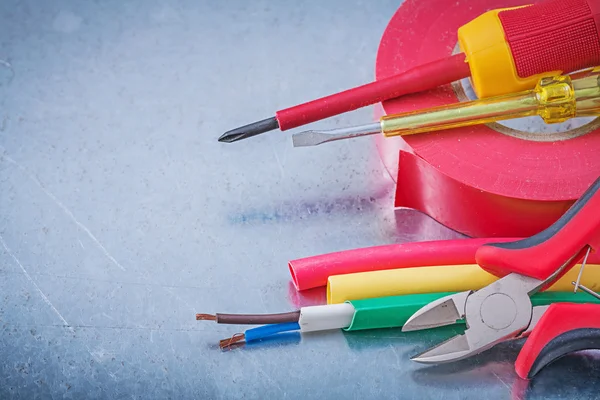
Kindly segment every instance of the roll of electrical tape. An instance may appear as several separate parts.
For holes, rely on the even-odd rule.
[[[526,237],[541,231],[557,220],[600,174],[600,120],[596,119],[581,126],[551,135],[533,132],[522,132],[497,123],[444,131],[390,138],[378,137],[377,144],[382,160],[397,185],[395,206],[416,209],[429,215],[444,225],[472,237]],[[488,10],[525,5],[533,2],[509,0],[450,1],[444,0],[406,0],[390,21],[381,40],[376,63],[376,79],[381,79],[410,68],[457,52],[457,28]],[[383,102],[376,112],[376,117],[467,100],[462,85],[455,83],[431,91]]]

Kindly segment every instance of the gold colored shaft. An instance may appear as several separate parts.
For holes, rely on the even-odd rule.
[[[482,124],[505,119],[518,118],[537,115],[538,107],[538,102],[536,94],[532,92],[521,94],[517,96],[511,95],[491,100],[478,100],[471,103],[466,107],[464,102],[451,105],[422,111],[421,110],[409,113],[382,117],[381,121],[382,131],[385,136],[392,136],[412,134]]]
[[[539,115],[548,123],[561,122],[576,116],[576,95],[570,76],[557,76],[541,79],[535,89],[513,94],[442,106],[424,110],[381,117],[382,133],[387,136],[405,135],[488,123],[503,120]]]

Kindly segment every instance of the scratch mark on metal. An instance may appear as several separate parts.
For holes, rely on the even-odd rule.
[[[78,241],[82,249],[86,249],[85,248],[83,244],[79,238]]]
[[[177,299],[184,304],[189,307],[191,311],[195,313],[196,311],[194,307],[175,293],[170,289],[172,288],[164,288],[170,293]]]
[[[173,356],[174,354],[175,356],[175,352],[172,340],[172,338],[170,338],[169,341]]]
[[[107,314],[103,312],[102,315],[107,318],[111,320],[114,320],[114,318],[113,318]]]
[[[267,313],[267,309],[266,304],[263,297],[262,292],[263,291],[259,290],[259,294],[261,302],[263,307],[263,311],[266,313]]]
[[[398,354],[396,349],[395,348],[392,344],[389,344],[389,346],[394,354],[396,359],[396,366],[395,364],[396,369],[400,370],[401,369],[400,366],[401,364],[399,354]]]
[[[14,165],[25,174],[62,210],[79,228],[85,232],[88,236],[99,248],[109,260],[123,271],[127,271],[107,250],[85,225],[78,221],[71,211],[52,193],[47,189],[41,181],[13,159],[6,155],[1,156]],[[1,146],[0,149],[5,150]]]
[[[1,235],[0,238],[0,242],[6,251],[20,268],[25,276],[29,281],[33,285],[40,295],[45,303],[52,309],[64,324],[65,326],[69,327],[69,324],[48,298],[42,291],[26,270],[24,267],[14,254],[8,247]]]
[[[109,283],[121,285],[132,285],[153,287],[157,287],[167,289],[177,288],[188,289],[205,290],[212,287],[208,286],[204,286],[170,285],[158,283],[146,282],[141,282],[127,281],[104,279],[95,278],[87,276],[84,277],[80,276],[74,276],[57,274],[43,273],[32,273],[33,276],[39,276],[48,277],[62,279],[79,280],[87,282],[89,281]],[[9,271],[3,273],[9,274],[14,273]],[[16,274],[18,272],[13,272]]]
[[[95,353],[97,352],[92,352],[89,346],[85,345],[87,351],[97,363],[100,363],[101,361]]]
[[[2,59],[0,59],[0,65],[5,67],[9,69],[11,73],[11,75],[7,82],[8,83],[12,82],[15,76],[15,72],[12,66],[9,62]]]
[[[275,159],[280,170],[281,176],[283,178],[285,178],[285,172],[282,164],[277,153],[277,152],[273,146],[271,144],[271,148],[273,152]]]
[[[499,377],[496,373],[492,371],[492,374],[507,388],[510,392],[511,388],[511,387]]]
[[[64,325],[40,324],[36,324],[32,325],[11,325],[11,327],[18,328],[26,328],[28,329],[32,327],[41,328],[69,328],[101,330],[110,330],[139,331],[137,330],[145,331],[168,332],[206,332],[208,331],[220,333],[230,333],[230,331],[225,329],[209,329],[208,326],[214,326],[211,324],[201,328],[189,329],[191,328],[157,328],[154,326],[112,326],[90,325],[72,325],[68,326]]]
[[[271,385],[275,386],[281,393],[285,393],[284,392],[280,385],[267,374],[259,363],[256,362],[252,356],[243,352],[240,352],[240,354],[248,359],[265,378],[269,381]]]

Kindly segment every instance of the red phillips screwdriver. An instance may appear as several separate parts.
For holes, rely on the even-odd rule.
[[[457,32],[461,53],[413,68],[396,75],[292,107],[277,111],[275,116],[228,131],[220,137],[218,141],[230,143],[277,129],[284,131],[389,99],[427,90],[465,78],[470,76],[476,95],[480,98],[510,93],[534,88],[539,79],[546,76],[563,74],[600,65],[600,0],[546,0],[529,6],[491,10],[462,26]]]

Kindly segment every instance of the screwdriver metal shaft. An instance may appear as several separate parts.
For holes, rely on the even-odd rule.
[[[370,124],[352,127],[329,130],[311,130],[292,135],[293,146],[296,147],[315,146],[324,143],[339,140],[383,133],[382,132],[381,124],[379,122]]]

